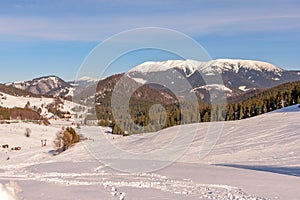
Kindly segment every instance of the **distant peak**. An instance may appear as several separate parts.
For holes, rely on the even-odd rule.
[[[87,76],[83,76],[80,78],[76,80],[79,81],[98,81],[100,80],[92,77]]]

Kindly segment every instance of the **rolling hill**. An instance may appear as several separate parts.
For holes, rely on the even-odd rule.
[[[298,123],[300,108],[296,105],[250,119],[229,122],[225,122],[216,146],[204,159],[198,158],[202,143],[209,127],[219,122],[195,124],[173,127],[158,132],[124,137],[107,134],[108,128],[82,126],[79,132],[89,139],[78,144],[59,155],[53,156],[53,149],[52,144],[41,148],[41,139],[46,140],[50,144],[62,126],[70,126],[72,122],[60,121],[54,122],[49,126],[44,126],[25,123],[0,125],[0,134],[2,143],[21,147],[21,151],[8,151],[0,149],[1,160],[0,169],[0,193],[7,192],[13,197],[36,200],[41,199],[49,200],[98,199],[120,199],[122,194],[127,199],[186,199],[190,200],[199,199],[222,199],[226,200],[237,199],[254,200],[281,199],[298,200],[300,196],[299,188],[300,180],[299,162],[300,158],[299,151],[300,143],[298,131],[300,127]],[[148,155],[159,150],[166,152],[169,147],[176,152],[176,149],[181,149],[186,140],[175,133],[179,131],[184,136],[195,134],[190,145],[184,153],[177,156],[178,159],[173,160],[170,154],[163,154],[159,157],[152,157]],[[155,171],[143,171],[143,167],[151,168],[161,164],[165,166]],[[32,129],[31,138],[24,137],[24,131],[26,127]],[[122,150],[124,154],[117,154],[112,147],[117,147]],[[137,169],[130,174],[125,171]],[[126,157],[132,154],[140,157]],[[124,166],[119,169],[115,166]],[[178,142],[174,143],[175,137]]]

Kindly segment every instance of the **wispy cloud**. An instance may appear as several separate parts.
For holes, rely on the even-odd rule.
[[[0,17],[0,33],[2,40],[29,39],[36,38],[37,40],[41,39],[74,41],[97,41],[102,40],[107,37],[120,31],[140,27],[153,26],[171,28],[191,35],[216,34],[224,34],[228,33],[237,34],[244,32],[280,31],[286,31],[291,30],[300,31],[300,24],[298,23],[300,16],[294,16],[290,17],[284,16],[275,16],[268,18],[263,17],[245,18],[212,18],[205,19],[198,16],[191,15],[182,17],[174,16],[164,16],[144,17],[142,20],[135,17],[109,18],[109,19],[101,17],[97,18],[73,18],[58,20],[35,18],[24,18]]]
[[[194,1],[195,5],[187,3],[185,4],[181,1],[165,1],[165,4],[169,4],[169,8],[162,8],[158,1],[124,1],[116,1],[112,4],[105,0],[99,1],[93,0],[89,0],[87,4],[83,4],[81,10],[79,7],[79,1],[75,0],[71,2],[67,0],[61,1],[53,1],[53,4],[41,4],[31,0],[29,4],[22,3],[8,4],[10,6],[15,6],[18,11],[16,14],[7,13],[4,15],[0,15],[0,32],[1,40],[52,40],[75,41],[99,41],[121,31],[133,28],[151,26],[164,27],[174,29],[192,35],[219,34],[239,34],[247,32],[293,31],[300,32],[300,26],[299,21],[300,15],[298,11],[300,6],[291,6],[273,1],[274,5],[267,9],[271,1],[266,4],[258,6],[246,2],[242,3],[232,0],[230,6],[217,0],[211,1]],[[36,11],[33,15],[25,11],[32,9]],[[54,8],[58,8],[57,14],[51,12]],[[44,15],[38,10],[46,10]],[[101,4],[105,8],[101,10]],[[115,12],[108,12],[112,9]]]

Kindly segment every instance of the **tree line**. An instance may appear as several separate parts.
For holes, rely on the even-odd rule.
[[[197,105],[190,102],[186,102],[180,105],[177,103],[163,105],[164,108],[158,107],[153,110],[150,109],[155,103],[135,98],[131,98],[129,108],[123,107],[117,108],[118,112],[118,116],[121,120],[116,121],[113,116],[110,105],[110,99],[108,98],[102,102],[102,104],[96,106],[96,114],[99,121],[99,125],[112,127],[112,134],[118,134],[125,135],[146,132],[158,131],[160,129],[178,125],[202,122],[240,120],[259,115],[265,113],[288,106],[300,103],[300,81],[296,81],[298,82],[286,83],[270,89],[250,93],[241,98],[241,101],[229,102],[225,105],[219,104],[212,105],[206,104],[199,100]],[[151,110],[152,120],[149,115],[149,110]],[[129,113],[131,114],[129,116],[121,113]],[[154,102],[158,103],[164,104],[161,102]]]
[[[37,112],[31,109],[27,108],[16,108],[18,107],[12,108],[8,108],[0,107],[0,120],[40,120],[41,118],[40,114]]]

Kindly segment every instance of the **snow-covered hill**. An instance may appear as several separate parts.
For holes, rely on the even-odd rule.
[[[69,121],[53,121],[50,126],[44,126],[24,123],[0,125],[0,132],[1,142],[11,147],[18,146],[22,147],[20,151],[12,151],[8,149],[0,149],[0,188],[4,191],[15,188],[20,198],[33,200],[42,199],[48,200],[55,199],[60,200],[83,199],[87,200],[100,199],[219,199],[227,200],[234,199],[256,200],[279,199],[299,200],[300,170],[300,143],[299,126],[300,108],[294,106],[241,121],[224,122],[224,128],[215,148],[204,160],[199,158],[199,151],[208,127],[213,126],[213,122],[180,126],[181,133],[188,134],[197,129],[197,133],[191,145],[183,155],[173,164],[154,172],[142,173],[124,173],[104,165],[101,160],[97,161],[94,156],[100,153],[116,158],[128,167],[135,162],[124,157],[118,158],[110,150],[98,145],[102,141],[106,140],[124,151],[141,153],[162,148],[171,141],[176,131],[176,126],[158,132],[124,137],[107,134],[110,128],[82,126],[78,131],[89,139],[56,156],[52,156],[53,148],[51,144],[57,132],[64,126],[72,125]],[[30,128],[32,132],[29,138],[24,136],[25,128]],[[41,140],[47,139],[47,147],[41,147]],[[164,161],[154,159],[148,165]],[[146,160],[142,159],[137,161],[142,166]],[[164,158],[169,159],[168,154]],[[7,185],[8,181],[14,181]]]
[[[1,107],[12,108],[16,107],[23,108],[26,106],[34,110],[39,110],[41,111],[41,115],[47,118],[54,116],[53,114],[48,111],[49,106],[53,105],[55,104],[58,109],[63,112],[74,114],[78,113],[74,111],[77,109],[75,108],[84,108],[85,111],[85,107],[67,100],[60,99],[58,102],[57,98],[41,97],[40,98],[32,97],[13,96],[8,94],[2,93],[0,93],[0,105]]]

